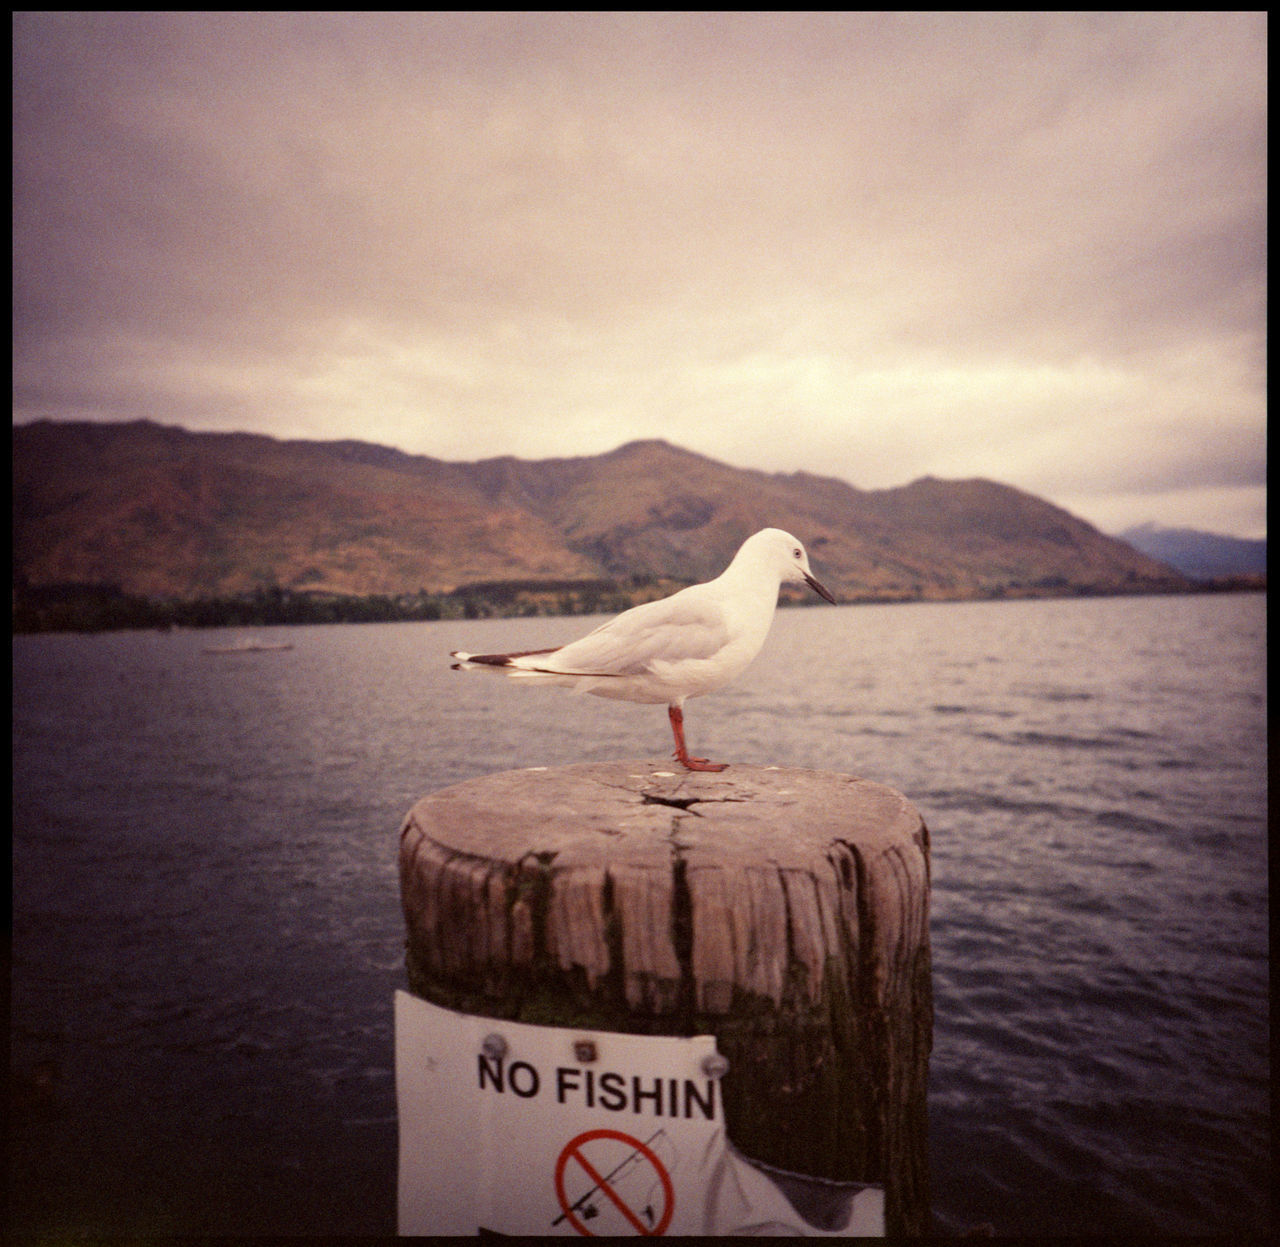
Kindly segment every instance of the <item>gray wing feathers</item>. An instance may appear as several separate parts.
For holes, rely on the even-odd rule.
[[[702,595],[685,590],[671,597],[632,608],[538,663],[539,669],[559,672],[604,675],[635,675],[654,670],[654,664],[706,659],[718,653],[727,641],[727,625],[722,611],[716,602],[707,602]]]

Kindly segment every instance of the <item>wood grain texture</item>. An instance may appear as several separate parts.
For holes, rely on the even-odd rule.
[[[900,794],[879,784],[827,772],[736,765],[721,774],[674,772],[665,764],[623,761],[504,773],[471,780],[426,796],[412,808],[402,828],[400,858],[411,990],[436,1003],[474,1014],[561,1026],[671,1035],[713,1033],[732,1066],[722,1085],[729,1136],[740,1150],[766,1163],[819,1177],[885,1183],[889,1233],[921,1233],[929,1229],[925,1095],[932,1022],[928,929],[929,837],[920,815]]]

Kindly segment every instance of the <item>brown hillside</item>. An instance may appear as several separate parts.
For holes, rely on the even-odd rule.
[[[491,506],[447,474],[431,474],[416,458],[350,443],[290,443],[248,434],[200,435],[142,422],[127,425],[39,424],[14,430],[14,486],[15,569],[33,584],[102,582],[142,595],[184,597],[229,595],[263,586],[357,594],[450,589],[462,581],[522,576],[570,577],[594,574],[594,567],[565,547],[559,535],[527,512]]]
[[[865,492],[834,478],[737,469],[660,441],[633,442],[601,456],[531,462],[508,457],[452,464],[365,443],[285,441],[250,434],[198,434],[143,421],[124,424],[38,423],[13,429],[15,577],[31,585],[113,584],[138,595],[184,598],[227,595],[267,586],[357,594],[440,591],[479,581],[651,575],[688,581],[717,575],[744,537],[767,524],[787,528],[806,542],[821,578],[844,600],[1170,589],[1187,584],[1173,571],[1041,499],[993,482],[920,480],[898,489]]]

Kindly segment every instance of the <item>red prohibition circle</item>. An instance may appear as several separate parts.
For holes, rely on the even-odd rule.
[[[557,1198],[565,1216],[576,1231],[582,1236],[594,1236],[591,1230],[577,1216],[564,1189],[564,1173],[570,1158],[576,1159],[599,1190],[610,1200],[640,1235],[661,1236],[669,1225],[674,1213],[674,1190],[671,1180],[658,1156],[644,1143],[627,1134],[609,1129],[596,1129],[579,1134],[564,1147],[556,1163],[554,1179]],[[596,1139],[610,1139],[625,1144],[647,1160],[655,1170],[663,1187],[665,1206],[661,1217],[652,1229],[648,1228],[611,1187],[606,1176],[600,1175],[580,1151],[582,1145]]]

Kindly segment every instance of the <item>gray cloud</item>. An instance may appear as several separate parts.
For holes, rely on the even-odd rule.
[[[286,436],[361,436],[444,457],[597,453],[633,436],[662,436],[743,466],[826,471],[873,488],[927,473],[991,475],[1110,515],[1101,499],[1159,499],[1173,513],[1130,517],[1258,529],[1263,525],[1266,22],[1261,14],[24,14],[14,15],[15,419],[150,416],[204,428],[252,427]]]

